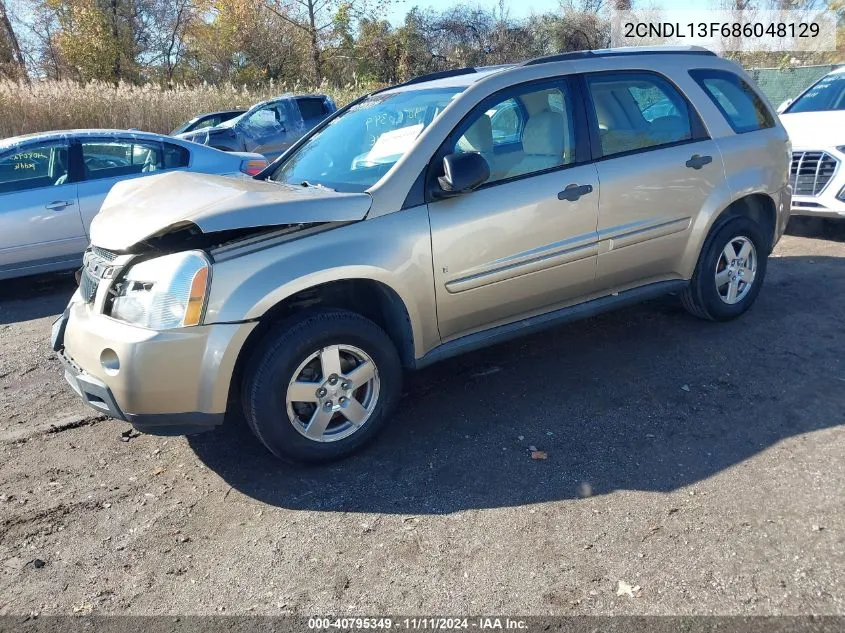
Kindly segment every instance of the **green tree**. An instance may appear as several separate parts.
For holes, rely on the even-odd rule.
[[[80,80],[99,80],[115,82],[137,80],[139,76],[138,59],[145,43],[147,20],[143,5],[137,0],[45,0],[44,9],[53,13],[58,29],[54,36],[54,43],[59,54]]]

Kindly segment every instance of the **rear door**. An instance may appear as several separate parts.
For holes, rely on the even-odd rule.
[[[72,182],[70,164],[70,146],[67,140],[62,139],[19,147],[0,155],[0,271],[0,278],[60,268],[63,262],[72,267],[81,263],[81,255],[87,245],[87,237],[81,221],[77,195],[77,184]]]
[[[599,291],[617,290],[650,282],[680,278],[682,257],[695,219],[704,207],[713,190],[724,185],[724,167],[715,142],[709,138],[695,109],[669,80],[658,73],[647,71],[609,71],[583,75],[593,147],[601,190],[598,226],[599,253],[597,263],[597,286]]]
[[[98,213],[107,194],[116,183],[125,180],[148,176],[167,170],[188,168],[190,155],[187,149],[173,144],[129,137],[113,137],[111,138],[87,138],[79,142],[83,164],[82,178],[79,184],[79,205],[86,234],[94,216]]]

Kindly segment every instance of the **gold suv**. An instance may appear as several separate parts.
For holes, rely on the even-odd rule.
[[[678,292],[690,313],[720,322],[739,316],[752,305],[764,281],[768,256],[785,228],[790,208],[790,142],[769,105],[741,68],[704,50],[663,48],[595,51],[550,56],[515,65],[446,71],[372,93],[346,106],[311,131],[253,180],[177,172],[116,184],[94,221],[79,288],[53,330],[53,345],[64,362],[68,383],[94,408],[149,433],[180,434],[209,430],[222,422],[226,412],[240,406],[253,432],[275,456],[300,461],[323,461],[346,455],[370,440],[388,420],[399,399],[403,371],[516,336],[669,292]]]

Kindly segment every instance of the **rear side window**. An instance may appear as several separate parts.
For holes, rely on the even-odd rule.
[[[586,78],[599,135],[602,153],[604,157],[652,149],[693,140],[695,135],[688,104],[674,86],[657,74],[634,72],[610,72],[588,75]]]
[[[322,118],[328,114],[328,109],[323,99],[317,98],[302,98],[297,100],[298,105],[303,119],[307,120],[312,119],[317,119]]]
[[[164,143],[163,148],[163,169],[168,169],[186,167],[188,166],[190,157],[188,150],[180,146]]]
[[[690,70],[690,75],[701,86],[721,112],[736,133],[742,133],[774,127],[775,123],[774,117],[758,94],[752,89],[750,85],[737,75],[728,71],[708,69]]]
[[[107,178],[117,178],[187,166],[190,154],[183,148],[169,143],[161,144],[156,142],[131,139],[117,139],[119,140],[85,141],[81,143],[84,162],[85,180],[95,180]]]

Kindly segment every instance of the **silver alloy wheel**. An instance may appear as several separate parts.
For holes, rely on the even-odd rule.
[[[294,373],[287,387],[286,406],[289,421],[299,433],[311,440],[319,442],[337,441],[348,437],[362,428],[370,418],[378,402],[380,387],[380,379],[374,362],[368,354],[359,348],[349,345],[331,345],[315,352],[303,361]]]
[[[737,236],[732,238],[724,248],[716,264],[715,279],[718,294],[723,302],[730,305],[736,304],[743,300],[750,291],[756,276],[758,261],[755,247],[752,241],[744,236]]]

